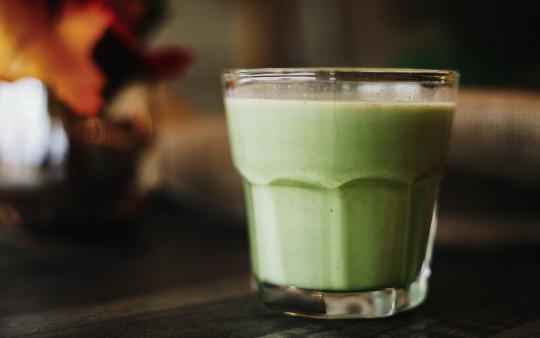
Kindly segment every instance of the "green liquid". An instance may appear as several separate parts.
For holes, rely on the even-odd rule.
[[[340,291],[364,290],[406,286],[417,278],[426,255],[427,244],[438,187],[442,176],[454,108],[450,103],[379,103],[227,98],[226,106],[234,163],[243,178],[248,212],[252,267],[257,278],[263,281],[315,290]]]

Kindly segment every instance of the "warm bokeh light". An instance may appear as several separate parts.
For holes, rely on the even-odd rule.
[[[8,0],[0,2],[0,61],[0,79],[13,80],[26,76],[40,78],[52,88],[58,97],[80,114],[85,115],[95,114],[101,106],[103,101],[101,91],[105,83],[104,76],[92,60],[92,51],[97,41],[103,34],[112,21],[112,14],[102,4],[89,2],[81,4],[69,1],[62,9],[55,22],[50,19],[46,7],[46,2],[40,1],[29,2],[25,1]]]
[[[40,174],[43,166],[59,169],[62,165],[68,150],[67,136],[59,120],[49,115],[48,102],[48,94],[43,83],[37,79],[25,78],[12,83],[0,81],[0,186],[5,186],[21,184],[30,184],[40,180]]]

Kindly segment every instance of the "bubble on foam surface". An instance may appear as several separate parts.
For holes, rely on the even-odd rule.
[[[419,101],[421,97],[421,86],[416,83],[401,83],[397,84],[392,84],[391,86],[392,96],[394,100],[403,101]]]
[[[357,93],[361,95],[359,96],[373,97],[377,97],[382,96],[385,90],[385,84],[379,83],[365,83],[363,84],[359,84],[357,88]]]

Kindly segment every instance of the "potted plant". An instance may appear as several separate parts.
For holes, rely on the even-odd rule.
[[[153,139],[152,90],[157,83],[180,74],[190,62],[190,54],[185,50],[177,47],[155,50],[147,49],[140,40],[163,17],[164,1],[137,0],[1,0],[0,5],[0,228],[24,226],[33,229],[52,229],[75,230],[116,229],[120,225],[131,224],[141,209],[144,193],[137,189],[136,181],[138,161],[142,152]]]

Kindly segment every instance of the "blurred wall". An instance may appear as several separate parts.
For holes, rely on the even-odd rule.
[[[462,0],[439,2],[424,0],[401,1],[397,0],[288,0],[263,1],[259,0],[200,0],[196,1],[177,0],[169,2],[168,18],[150,39],[153,45],[181,44],[191,49],[197,58],[185,76],[174,84],[174,90],[193,101],[204,111],[222,111],[219,74],[222,69],[234,67],[336,66],[450,68],[461,70],[463,86],[485,87],[540,88],[540,59],[536,57],[535,49],[537,32],[534,2],[517,1],[510,3],[500,0],[485,2],[473,2]]]
[[[188,48],[193,52],[195,59],[184,76],[173,84],[173,90],[197,104],[198,107],[205,111],[221,110],[221,92],[219,80],[219,72],[233,63],[231,42],[232,36],[232,1],[200,0],[196,1],[182,0],[169,2],[168,16],[166,20],[151,38],[151,44],[156,46],[176,44],[180,44]]]

